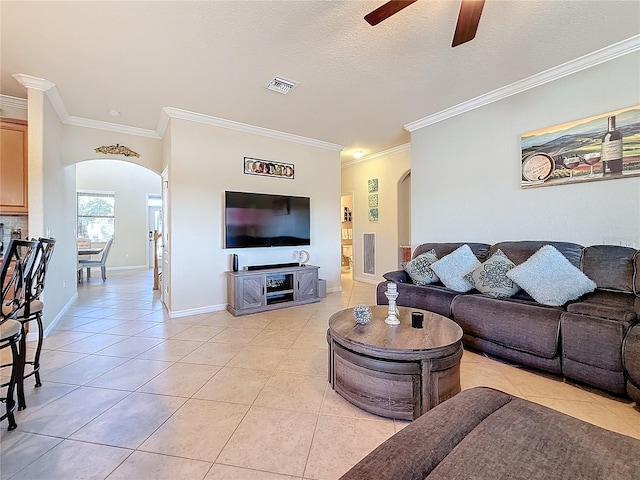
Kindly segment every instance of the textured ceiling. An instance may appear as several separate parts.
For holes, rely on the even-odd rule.
[[[486,0],[476,39],[455,48],[450,47],[460,3],[456,0],[421,0],[373,28],[362,17],[385,1],[169,1],[44,2],[0,1],[1,52],[0,94],[26,98],[26,91],[11,75],[21,73],[53,81],[71,116],[156,130],[162,107],[173,107],[342,145],[345,160],[357,149],[372,154],[410,141],[403,125],[628,38],[640,33],[640,1]],[[275,74],[300,82],[299,86],[286,96],[265,89]],[[111,108],[123,113],[115,119],[107,114]]]

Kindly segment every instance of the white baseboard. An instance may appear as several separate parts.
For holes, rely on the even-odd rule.
[[[327,293],[337,293],[342,291],[343,290],[341,286],[337,287],[332,287],[327,289]]]
[[[132,266],[116,266],[110,267],[112,266],[107,266],[107,270],[132,270],[147,269],[151,269],[151,268],[145,265],[134,265]]]
[[[70,307],[76,300],[78,297],[77,291],[72,296],[59,312],[49,325],[45,328],[43,336],[46,338],[56,325],[66,313]],[[27,341],[37,340],[37,332],[30,332],[27,337]]]
[[[377,285],[381,280],[375,277],[367,277],[355,276],[352,278],[356,281],[373,285]]]
[[[218,304],[220,305],[215,305],[190,309],[169,311],[169,318],[177,318],[206,313],[209,313],[226,310],[227,304]]]

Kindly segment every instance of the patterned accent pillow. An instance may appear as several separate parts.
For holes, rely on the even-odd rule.
[[[550,245],[545,245],[532,255],[528,260],[508,271],[506,275],[524,289],[533,299],[542,304],[552,306],[560,306],[585,294],[594,291],[597,285],[575,266],[554,247]]]
[[[421,254],[414,259],[408,262],[401,263],[401,266],[411,278],[414,284],[419,285],[426,285],[440,281],[438,277],[432,269],[430,268],[431,264],[438,260],[434,249]]]
[[[478,267],[480,263],[475,255],[466,243],[438,261],[433,263],[431,267],[446,287],[459,292],[466,292],[474,288],[473,284],[465,278],[466,274]]]
[[[488,260],[466,275],[465,278],[472,283],[479,292],[497,298],[510,297],[519,291],[520,287],[514,281],[507,277],[506,273],[516,266],[499,248]]]

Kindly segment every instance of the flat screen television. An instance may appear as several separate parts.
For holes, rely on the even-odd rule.
[[[225,191],[225,248],[295,246],[310,245],[310,199],[306,197]]]

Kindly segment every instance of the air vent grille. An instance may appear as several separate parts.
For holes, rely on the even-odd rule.
[[[363,233],[363,273],[368,274],[375,275],[375,244],[376,240],[375,233]]]
[[[282,94],[288,94],[291,90],[297,86],[299,82],[297,82],[279,77],[275,77],[267,86],[268,89]]]

